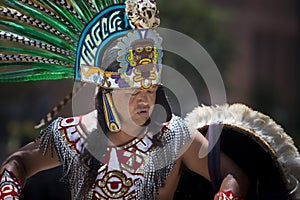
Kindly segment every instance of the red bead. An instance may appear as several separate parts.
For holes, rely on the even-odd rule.
[[[68,123],[72,123],[74,120],[74,118],[70,118],[65,121]]]

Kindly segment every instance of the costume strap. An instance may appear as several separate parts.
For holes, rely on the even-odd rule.
[[[5,199],[18,200],[20,195],[21,191],[22,182],[21,179],[15,177],[15,176],[12,172],[5,170],[4,170],[0,178],[1,182],[0,183],[0,199],[3,200]]]
[[[217,123],[215,123],[209,125],[207,136],[208,136],[209,145],[208,164],[209,173],[213,188],[214,192],[216,192],[219,190],[222,180],[220,165],[220,143],[221,125]]]
[[[113,105],[111,94],[107,92],[103,92],[102,96],[103,100],[103,106],[105,118],[107,125],[107,126],[111,132],[119,132],[121,129],[121,123],[119,119],[116,111]]]

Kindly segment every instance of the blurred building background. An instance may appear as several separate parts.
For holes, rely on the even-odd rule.
[[[236,0],[212,0],[210,4],[220,7],[232,10],[235,16],[226,29],[233,39],[234,49],[234,56],[224,75],[226,81],[228,100],[230,102],[243,102],[273,117],[277,122],[283,126],[288,133],[294,136],[299,147],[300,144],[300,118],[298,114],[300,110],[298,103],[300,99],[300,82],[298,76],[300,71],[299,69],[300,59],[299,55],[300,51],[300,2],[296,0],[281,1],[277,0],[273,1],[269,0],[244,0],[240,1]]]
[[[300,100],[300,81],[298,77],[300,69],[299,45],[300,37],[300,4],[298,0],[209,0],[174,0],[170,1],[164,0],[158,0],[162,22],[162,26],[179,31],[195,39],[205,48],[217,65],[223,77],[229,103],[241,102],[270,116],[279,124],[294,138],[296,145],[300,148],[300,119],[299,115],[300,111],[298,104]],[[0,92],[0,125],[1,129],[0,142],[0,161],[2,162],[7,155],[38,136],[39,131],[32,128],[46,113],[72,90],[73,86],[72,80],[62,80],[20,84],[6,83],[1,83]],[[61,174],[52,172],[41,173],[32,179],[25,190],[30,191],[34,188],[44,195],[44,184],[35,183],[37,179],[50,183],[53,187],[48,185],[46,190],[50,194],[60,193],[55,187]],[[70,103],[61,111],[60,116],[71,116],[73,111]],[[209,97],[203,86],[202,98],[203,103],[209,103]],[[32,197],[33,193],[25,192],[23,199],[40,199],[40,197]],[[60,172],[59,167],[55,172]],[[59,199],[53,197],[48,199]],[[38,195],[35,191],[34,195]]]
[[[182,1],[178,0],[174,0],[172,5],[165,1],[160,1],[161,6],[166,9],[161,12],[162,24],[167,27],[184,33],[198,41],[207,51],[215,62],[222,75],[226,89],[228,103],[243,103],[270,116],[279,124],[283,126],[287,133],[293,136],[297,146],[300,146],[300,118],[298,114],[300,109],[298,105],[300,98],[300,82],[298,77],[300,60],[299,56],[300,50],[300,3],[296,0],[281,1],[263,0],[211,0],[202,1],[188,0]],[[202,103],[209,104],[208,95],[204,88],[202,88]],[[178,64],[177,68],[182,68],[182,64]]]

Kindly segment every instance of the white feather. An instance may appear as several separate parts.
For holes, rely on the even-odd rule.
[[[185,119],[190,127],[198,129],[210,124],[220,122],[224,124],[229,124],[233,126],[237,126],[242,127],[247,130],[255,132],[257,134],[266,142],[271,146],[278,156],[277,162],[283,167],[289,185],[286,187],[291,188],[295,187],[296,180],[300,181],[300,156],[298,151],[294,144],[293,139],[288,135],[284,132],[283,128],[279,125],[272,119],[268,116],[261,113],[253,110],[245,105],[241,104],[235,104],[231,105],[225,104],[226,105],[207,106],[203,105],[195,108],[191,113],[187,114]],[[300,188],[296,188],[294,195],[295,194],[296,199],[300,199]],[[295,179],[294,181],[293,176]]]

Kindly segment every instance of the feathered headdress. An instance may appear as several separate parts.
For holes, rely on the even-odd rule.
[[[87,0],[85,1],[77,0],[3,0],[0,3],[0,82],[19,82],[66,79],[73,79],[80,80],[84,82],[92,82],[82,80],[80,76],[82,57],[90,51],[84,45],[95,44],[95,42],[102,43],[107,37],[116,33],[136,28],[152,28],[159,25],[158,12],[154,0],[128,0],[125,5],[123,0]],[[72,92],[56,107],[41,122],[37,127],[43,125],[53,117],[72,97]],[[144,85],[149,86],[150,77],[146,80],[142,80]],[[95,76],[87,77],[87,79],[92,79],[96,84]],[[98,71],[95,74],[102,75],[107,75]],[[88,36],[91,32],[95,35],[92,37]],[[97,41],[91,41],[95,38],[100,39]],[[89,26],[93,24],[93,31]],[[96,23],[101,23],[97,28]],[[94,20],[101,20],[97,22]]]

